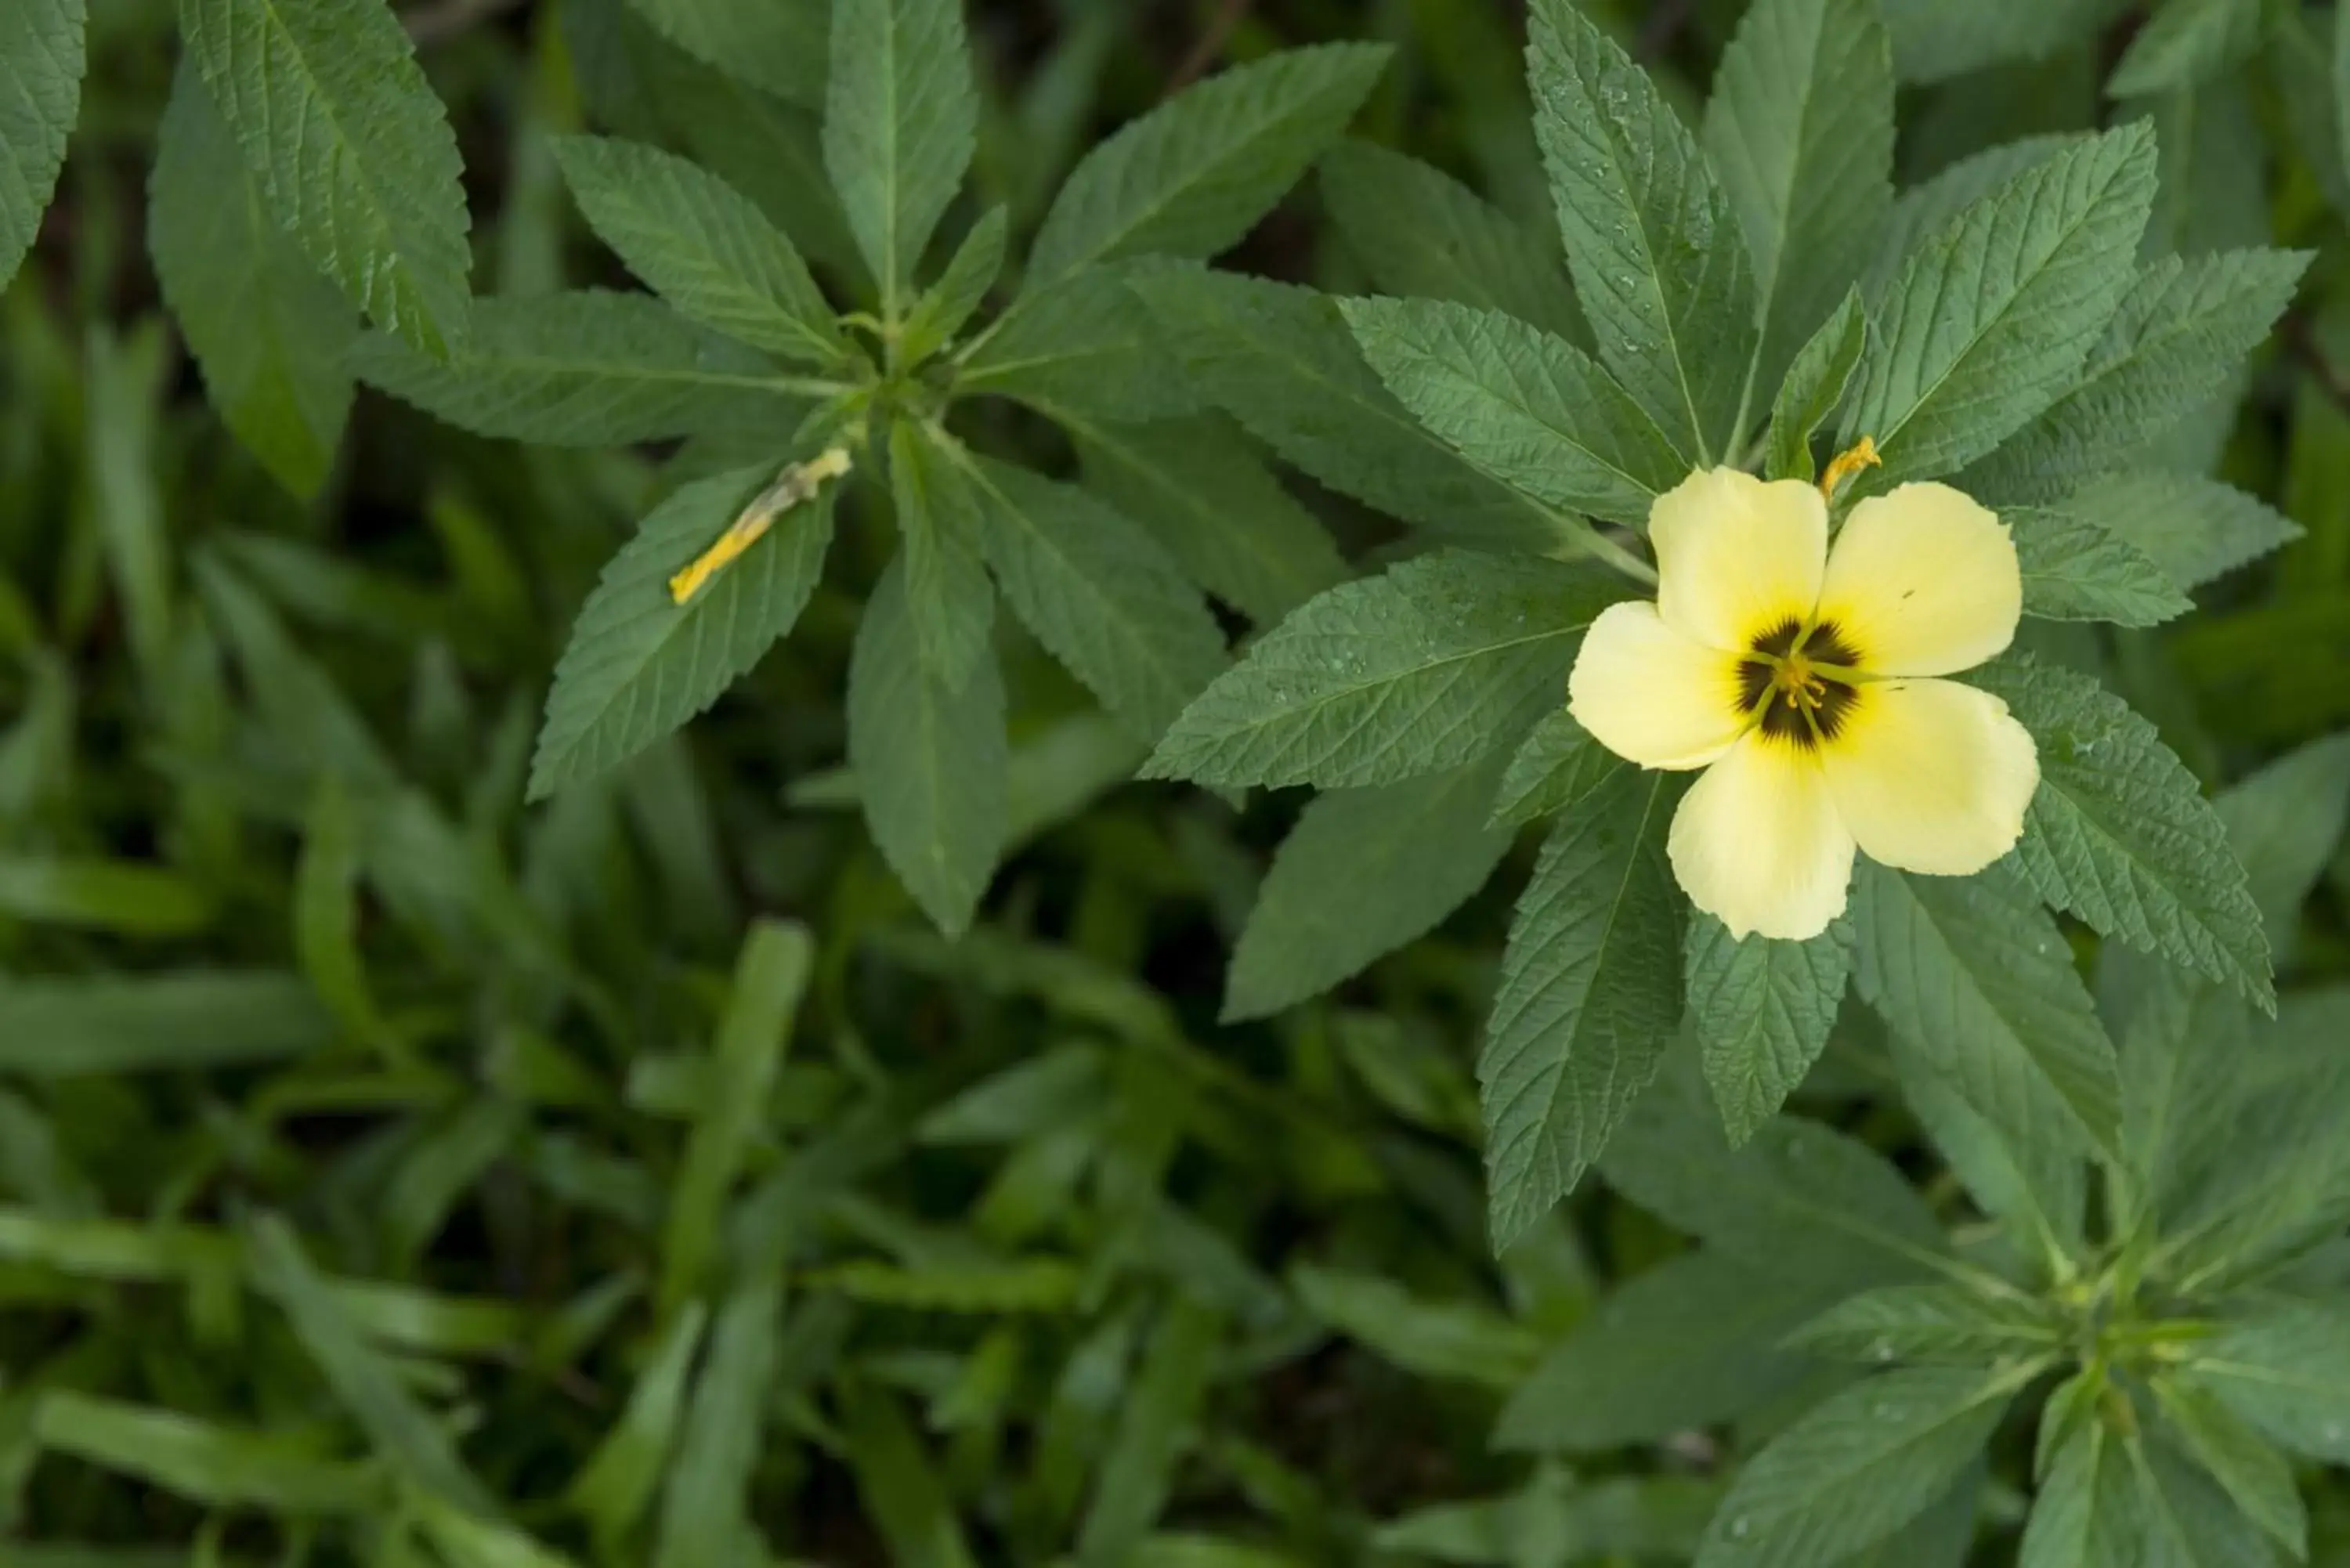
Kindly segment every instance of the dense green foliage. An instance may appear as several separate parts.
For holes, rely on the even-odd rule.
[[[1265,1568],[1682,1563],[1706,1568],[2240,1568],[2350,1554],[2350,9],[2262,0],[0,0],[0,1552],[4,1563]],[[1836,503],[1939,478],[1993,505],[2014,530],[2027,618],[2015,649],[1971,673],[2036,739],[2043,778],[2015,853],[1967,878],[1859,867],[1846,915],[1811,941],[1737,940],[1678,887],[1662,845],[1686,781],[1610,755],[1561,705],[1586,627],[1651,587],[1650,503],[1716,462],[1804,481],[1863,436],[1882,453]]]

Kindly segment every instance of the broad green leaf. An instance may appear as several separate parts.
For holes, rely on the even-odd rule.
[[[688,1302],[669,1323],[638,1373],[624,1407],[566,1492],[566,1502],[588,1518],[602,1541],[621,1541],[644,1516],[660,1482],[683,1416],[689,1378],[708,1323],[708,1310],[702,1301]]]
[[[2161,1560],[2147,1558],[2142,1542],[2144,1531],[2130,1459],[2121,1442],[2094,1417],[2079,1425],[2056,1451],[2054,1462],[2034,1503],[2023,1534],[2018,1568],[2154,1568]]]
[[[1310,784],[1331,788],[1389,784],[1459,766],[1516,742],[1557,699],[1583,629],[1623,589],[1599,570],[1532,559],[1444,551],[1403,563],[1381,576],[1339,586],[1298,608],[1196,698],[1170,729],[1145,771],[1149,777],[1185,777],[1212,786]]]
[[[847,1459],[855,1473],[868,1518],[880,1530],[895,1568],[972,1568],[975,1561],[964,1539],[950,1495],[918,1437],[893,1397],[862,1382],[851,1382],[844,1395]]]
[[[747,1168],[767,1116],[776,1077],[788,1049],[793,1021],[808,981],[814,946],[805,927],[762,919],[754,922],[736,962],[733,991],[709,1059],[711,1074],[703,1090],[702,1106],[670,1186],[670,1204],[661,1245],[661,1303],[675,1311],[706,1284],[717,1248],[723,1206]]]
[[[1135,284],[1199,394],[1220,405],[1290,462],[1334,490],[1431,529],[1452,542],[1542,554],[1568,542],[1557,520],[1477,470],[1426,429],[1395,399],[1365,360],[1335,301],[1314,291],[1226,273],[1159,271]]]
[[[1134,424],[1096,420],[1062,409],[1055,415],[1075,439],[1087,483],[1124,514],[1144,526],[1195,582],[1267,628],[1303,603],[1347,578],[1347,567],[1321,523],[1289,493],[1253,452],[1247,437],[1220,413]]]
[[[2334,1465],[2350,1464],[2350,1312],[2336,1303],[2280,1303],[2257,1308],[2224,1323],[2215,1335],[2195,1346],[2187,1365],[2191,1375],[2238,1414],[2283,1447],[2315,1460]]]
[[[1960,213],[2022,171],[2044,162],[2067,147],[2080,143],[2079,136],[2052,134],[2025,137],[1999,144],[1962,159],[1898,194],[1889,213],[1880,247],[1865,280],[1864,292],[1873,306],[1914,253],[1940,234]]]
[[[2247,882],[2272,942],[2282,946],[2299,921],[2301,908],[2332,861],[2350,824],[2350,733],[2310,742],[2228,788],[2213,803],[2227,831],[2229,846],[2245,869]]]
[[[1503,1408],[1493,1439],[1498,1448],[1596,1451],[1666,1440],[1675,1433],[1731,1419],[1786,1395],[1817,1369],[1816,1365],[1782,1348],[1784,1336],[1841,1293],[1843,1283],[1764,1269],[1702,1249],[1681,1253],[1616,1287],[1530,1374]]]
[[[641,144],[610,138],[577,136],[557,139],[554,150],[567,183],[592,227],[631,269],[681,314],[736,339],[793,360],[820,366],[839,365],[847,358],[831,310],[793,244],[749,199],[693,162]]]
[[[269,201],[272,214],[311,260],[382,328],[433,359],[462,347],[469,330],[471,257],[462,161],[445,110],[424,77],[406,32],[388,7],[370,0],[181,0],[180,16],[186,47]]]
[[[2070,1278],[2082,1250],[2088,1167],[2078,1158],[2071,1139],[2019,1136],[1989,1119],[1961,1095],[1952,1076],[1899,1033],[1888,1033],[1887,1040],[1903,1097],[1952,1173],[1983,1210],[2005,1228],[2004,1249],[2026,1276],[2053,1283]],[[2126,1119],[2134,1079],[2122,1074]]]
[[[1973,0],[1956,7],[1942,0],[1885,0],[1884,14],[1892,36],[1898,72],[1904,82],[1939,82],[2002,62],[2039,61],[2064,48],[2087,40],[2123,9],[2127,0]]]
[[[1866,1551],[1847,1560],[1840,1568],[1965,1568],[1973,1548],[1987,1492],[1987,1461],[1963,1468],[1957,1480],[1936,1501],[1904,1525]]]
[[[1672,440],[1701,463],[1734,457],[1749,371],[1759,339],[1748,248],[1738,242],[1738,220],[1692,136],[1642,70],[1569,0],[1536,0],[1532,15],[1529,78],[1535,99],[1535,124],[1577,293],[1595,333],[1601,359]]]
[[[2140,1517],[2144,1522],[2144,1561],[2177,1568],[2272,1568],[2278,1560],[2257,1528],[2215,1482],[2169,1444],[2132,1436],[2126,1442],[2137,1474]]]
[[[23,0],[0,21],[0,290],[5,289],[36,235],[65,158],[68,138],[78,118],[82,80],[87,63],[85,0]]]
[[[972,227],[935,283],[920,296],[902,329],[899,352],[907,364],[921,364],[962,331],[1003,274],[1007,241],[1008,221],[1006,208],[993,207]]]
[[[172,1411],[53,1387],[39,1396],[34,1428],[43,1449],[135,1477],[188,1501],[216,1507],[251,1507],[289,1515],[362,1513],[383,1506],[380,1476],[364,1466],[318,1458],[294,1443],[260,1433],[224,1427]]]
[[[2223,391],[2247,352],[2265,337],[2290,300],[2311,257],[2301,252],[2248,249],[2194,258],[2164,257],[2143,268],[2072,386],[1991,455],[1970,465],[1955,483],[1992,505],[2062,494],[2082,479],[2140,461],[2186,417]]]
[[[1696,1560],[1700,1568],[1812,1568],[1839,1561],[1891,1533],[1937,1501],[1990,1437],[2010,1400],[2037,1368],[1988,1372],[1974,1367],[1920,1367],[1890,1372],[1854,1386],[1814,1408],[1749,1462],[1720,1508]]]
[[[366,1342],[348,1312],[307,1259],[291,1226],[274,1213],[255,1220],[244,1237],[246,1266],[255,1287],[282,1310],[296,1336],[344,1408],[386,1460],[417,1485],[476,1511],[488,1511],[488,1499],[480,1483],[464,1468],[449,1432],[403,1386],[396,1363]]]
[[[1129,286],[1130,280],[1151,274],[1133,265],[1083,270],[1025,294],[973,345],[957,372],[954,389],[958,395],[991,394],[1016,399],[1056,419],[1144,421],[1191,413],[1198,400],[1177,369],[1153,321]]]
[[[2038,742],[2042,777],[2015,858],[2027,879],[2043,898],[2120,940],[2235,987],[2261,1006],[2273,1009],[2268,944],[2241,864],[2228,846],[2226,830],[2193,777],[2158,737],[2153,726],[2087,677],[2061,668],[2019,659],[1986,668],[1984,687],[2004,700]]]
[[[834,0],[824,121],[824,160],[862,254],[880,286],[885,307],[893,321],[933,231],[961,185],[975,147],[977,100],[961,0]]]
[[[607,446],[671,438],[712,430],[771,429],[788,433],[808,407],[805,388],[775,373],[762,356],[691,324],[650,296],[584,290],[541,298],[484,301],[474,308],[471,336],[453,358],[440,362],[387,336],[362,338],[351,361],[360,378],[442,420],[484,435],[555,446]]]
[[[1406,297],[1447,300],[1482,310],[1499,310],[1587,350],[1592,339],[1556,246],[1444,172],[1424,162],[1370,142],[1348,140],[1330,150],[1318,165],[1320,188],[1332,222],[1382,293]]]
[[[795,103],[815,107],[823,104],[830,16],[827,0],[762,0],[750,5],[725,0],[629,0],[629,4],[662,35],[699,60],[753,88]]]
[[[2137,123],[2081,141],[2014,176],[1961,213],[1907,261],[1876,313],[1877,330],[1843,426],[1842,445],[1873,436],[1885,462],[1861,483],[1875,491],[1955,472],[1998,445],[2066,390],[2131,283],[2133,261],[2156,187],[2156,150],[2151,128]]]
[[[1651,1077],[1680,1020],[1679,949],[1682,905],[1663,855],[1666,828],[1678,794],[1667,777],[1626,767],[1553,830],[1514,916],[1478,1067],[1486,1130],[1490,1234],[1496,1251],[1507,1246],[1571,1190],[1596,1158]]]
[[[674,599],[671,582],[758,502],[773,475],[765,470],[742,470],[688,483],[656,508],[607,566],[579,615],[556,671],[531,769],[530,792],[534,799],[611,769],[705,710],[791,629],[816,587],[833,533],[830,490],[785,509],[749,547],[682,605]]]
[[[2306,1558],[2309,1523],[2292,1468],[2285,1457],[2216,1397],[2189,1377],[2157,1376],[2150,1380],[2163,1421],[2178,1440],[2179,1447],[2213,1479],[2250,1520],[2297,1558]]]
[[[1408,1372],[1423,1377],[1458,1379],[1503,1389],[1514,1388],[1524,1380],[1541,1347],[1531,1333],[1491,1307],[1464,1301],[1434,1302],[1417,1296],[1386,1276],[1299,1264],[1289,1271],[1289,1281],[1307,1312]]]
[[[754,1275],[733,1287],[716,1311],[706,1356],[698,1373],[663,1489],[653,1562],[657,1568],[732,1568],[757,1549],[757,1535],[750,1517],[752,1476],[763,1455],[763,1438],[772,1404],[788,1394],[795,1378],[782,1369],[786,1358],[782,1287],[775,1279]]]
[[[1368,363],[1404,406],[1479,469],[1543,502],[1630,525],[1644,526],[1655,496],[1686,478],[1690,464],[1607,372],[1572,345],[1504,314],[1438,301],[1367,298],[1341,301],[1340,307]]]
[[[2106,621],[2131,627],[2153,627],[2193,609],[2193,602],[2135,545],[2086,518],[2062,509],[2012,508],[2001,512],[2002,520],[2010,524],[2022,574],[2024,613],[2049,619]]]
[[[1868,320],[1857,292],[1853,292],[1794,357],[1774,399],[1768,434],[1767,477],[1812,481],[1817,472],[1811,441],[1842,405],[1867,344]]]
[[[1078,1553],[1083,1560],[1108,1563],[1121,1561],[1156,1521],[1172,1490],[1176,1465],[1193,1438],[1192,1426],[1208,1389],[1223,1326],[1219,1314],[1179,1292],[1170,1297],[1119,1409],[1117,1423],[1102,1455],[1097,1489],[1078,1535]]]
[[[1749,9],[1721,59],[1700,140],[1743,230],[1753,260],[1761,327],[1749,401],[1777,388],[1801,347],[1827,321],[1876,253],[1892,201],[1894,96],[1891,44],[1875,0],[1764,0]]]
[[[946,689],[961,690],[974,662],[993,656],[995,592],[979,552],[977,501],[962,471],[946,452],[904,421],[894,423],[889,441],[890,489],[898,517],[910,614],[924,664]]]
[[[304,500],[315,496],[328,478],[352,401],[354,383],[343,359],[357,333],[350,308],[280,229],[192,64],[182,61],[157,138],[157,157],[150,184],[149,243],[158,281],[202,369],[210,400],[232,431],[281,484]]]
[[[947,686],[923,660],[907,596],[901,562],[887,572],[867,603],[848,674],[849,752],[868,823],[884,857],[933,921],[951,935],[964,929],[995,866],[1006,831],[1004,698],[994,659],[978,659],[962,689]]]
[[[1225,667],[1224,639],[1204,600],[1149,535],[1086,492],[1007,463],[957,452],[976,504],[980,545],[1009,604],[1034,635],[1141,740],[1157,737]]]
[[[2218,481],[2180,474],[2144,473],[2098,478],[2043,510],[2090,524],[2136,547],[2154,562],[2164,576],[2182,589],[2191,590],[2302,537],[2303,530],[2266,504]]]
[[[2038,1300],[2018,1294],[1991,1294],[1960,1283],[1936,1282],[1887,1286],[1855,1295],[1810,1321],[1788,1338],[1789,1346],[1823,1357],[1870,1365],[1898,1362],[1988,1366],[2004,1358],[2059,1354],[2064,1346],[2070,1325],[2064,1316]]]
[[[1491,818],[1498,826],[1517,826],[1573,807],[1613,775],[1617,760],[1584,730],[1566,707],[1554,709],[1536,724],[1513,756],[1495,794]]]
[[[2032,897],[1999,873],[1969,879],[1908,876],[1867,863],[1859,869],[1852,919],[1857,937],[1856,975],[1859,993],[1987,1119],[2026,1148],[2112,1149],[2119,1120],[2119,1090],[2114,1048],[2101,1028],[2061,932]]]
[[[1372,788],[1332,790],[1309,805],[1278,850],[1235,947],[1222,1011],[1227,1022],[1266,1016],[1320,993],[1432,929],[1482,888],[1511,845],[1512,832],[1489,826],[1489,808],[1502,756],[1448,772]]]
[[[1685,945],[1684,975],[1690,1022],[1702,1054],[1705,1074],[1732,1148],[1743,1144],[1781,1108],[1825,1047],[1853,964],[1850,926],[1840,921],[1818,937],[1799,942],[1756,938],[1736,940],[1718,919],[1699,915],[1690,924]]]
[[[1156,254],[1206,260],[1238,243],[1342,131],[1384,69],[1391,51],[1385,45],[1343,44],[1286,51],[1222,72],[1127,126],[1095,148],[1070,174],[1037,236],[1029,266],[1035,283],[1049,283],[1082,267],[1126,256]]]
[[[2117,1222],[2127,1228],[2153,1222],[2169,1226],[2222,1164],[2250,1089],[2242,1060],[2251,1053],[2251,1012],[2239,997],[2183,971],[2116,950],[2101,964],[2101,983],[2109,994],[2118,986],[2129,992],[2119,1039],[2124,1072],[2123,1171],[2130,1179],[2117,1182],[2115,1201]]]
[[[1612,1189],[1717,1251],[1762,1268],[1781,1267],[1813,1278],[1832,1272],[1846,1280],[1902,1278],[1935,1265],[1947,1251],[1941,1227],[1897,1168],[1867,1147],[1827,1127],[1791,1117],[1769,1120],[1742,1147],[1732,1150],[1692,1074],[1675,1070],[1633,1104],[1598,1164]]]
[[[0,984],[0,1070],[33,1077],[72,1077],[256,1062],[303,1055],[333,1044],[335,1023],[299,976],[291,973],[197,971],[181,973],[119,974],[65,979],[12,980]]]
[[[2165,0],[2144,28],[2134,36],[2106,86],[2114,98],[2127,99],[2193,88],[2233,67],[2258,49],[2263,11],[2260,0]]]

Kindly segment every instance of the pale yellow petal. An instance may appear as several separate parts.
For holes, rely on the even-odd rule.
[[[1669,857],[1677,879],[1699,908],[1721,919],[1734,935],[1800,940],[1820,934],[1845,908],[1856,846],[1825,787],[1816,756],[1804,747],[1753,732],[1700,776],[1679,807],[1669,834]]]
[[[1668,625],[1707,645],[1744,652],[1757,639],[1790,621],[1807,621],[1821,590],[1826,549],[1827,516],[1825,504],[1815,488],[1797,481],[1766,483],[1736,469],[1720,468],[1696,473],[1655,502],[1649,529],[1660,576],[1659,609]]]
[[[1685,769],[1703,766],[1726,751],[1748,722],[1739,705],[1739,663],[1733,656],[1697,643],[1665,625],[1652,602],[1617,603],[1601,614],[1586,632],[1569,681],[1569,706],[1573,716],[1609,751],[1648,768]]]
[[[2019,560],[2008,529],[1994,514],[1958,490],[1936,483],[1911,483],[1859,504],[1846,521],[1829,560],[1818,613],[1822,625],[1831,624],[1866,670],[1893,675],[1947,675],[1981,664],[2009,647],[2021,616],[2022,589]]]
[[[1863,852],[1880,862],[1907,871],[1965,876],[1981,870],[2015,846],[2039,778],[2035,742],[1998,698],[1951,680],[1909,680],[1864,684],[1820,756],[1837,810]]]

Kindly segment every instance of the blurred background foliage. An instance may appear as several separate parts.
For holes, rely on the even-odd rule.
[[[1675,1317],[1640,1293],[1704,1254],[1597,1181],[1496,1264],[1485,1247],[1471,1062],[1516,877],[1328,999],[1243,1028],[1216,1023],[1224,961],[1296,800],[1123,784],[1137,753],[1036,649],[1012,655],[1015,847],[970,937],[936,938],[868,846],[841,779],[843,672],[877,535],[847,529],[801,629],[710,715],[615,774],[523,810],[523,775],[554,658],[595,575],[658,488],[665,452],[556,453],[468,438],[340,379],[239,389],[304,410],[248,450],[208,406],[146,257],[149,223],[242,221],[232,182],[215,211],[151,214],[145,191],[176,49],[169,0],[97,0],[88,98],[57,208],[0,313],[0,1561],[52,1567],[178,1563],[1036,1565],[1560,1564],[1685,1562],[1738,1455],[1817,1395],[1823,1369],[1773,1346],[1795,1315],[1747,1274],[1714,1282],[1721,1310]],[[2203,2],[1887,0],[1904,78],[1900,182],[1912,186],[1995,144],[2150,114],[2163,131],[2163,192],[2149,245],[2187,252],[2266,242],[2323,253],[2279,337],[2176,454],[2274,502],[2306,535],[2272,563],[2221,579],[2178,628],[2078,645],[2215,789],[2350,721],[2350,317],[2325,10],[2246,3],[2169,67],[2135,46]],[[986,109],[977,192],[1026,229],[1089,141],[1218,65],[1320,39],[1378,37],[1399,51],[1357,132],[1446,168],[1550,234],[1508,0],[974,0]],[[809,200],[805,171],[747,135],[740,92],[604,0],[418,0],[399,9],[461,133],[485,293],[623,281],[577,222],[545,139],[590,124],[683,147],[783,209]],[[1797,1105],[1895,1159],[1954,1232],[1981,1221],[1887,1080],[1881,1041],[1852,1016]],[[1367,259],[1309,180],[1231,264],[1345,292],[1409,262],[1409,234]],[[1593,4],[1687,109],[1700,104],[1738,0]],[[2289,988],[2350,983],[2350,859],[2334,851],[2289,942]],[[2021,1431],[1984,1497],[1970,1562],[2012,1562],[2030,1447]],[[2310,1471],[2317,1562],[2350,1564],[2350,1485]],[[1354,562],[1377,562],[1392,525],[1300,483]],[[1591,1323],[1615,1324],[1605,1357],[1557,1347]],[[781,101],[754,106],[788,140],[814,119]]]

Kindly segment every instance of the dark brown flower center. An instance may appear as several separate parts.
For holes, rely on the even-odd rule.
[[[1766,736],[1807,747],[1834,739],[1844,724],[1856,698],[1846,673],[1858,665],[1858,655],[1831,621],[1808,628],[1792,618],[1756,638],[1740,667],[1740,701],[1742,711],[1758,715],[1758,726]]]

